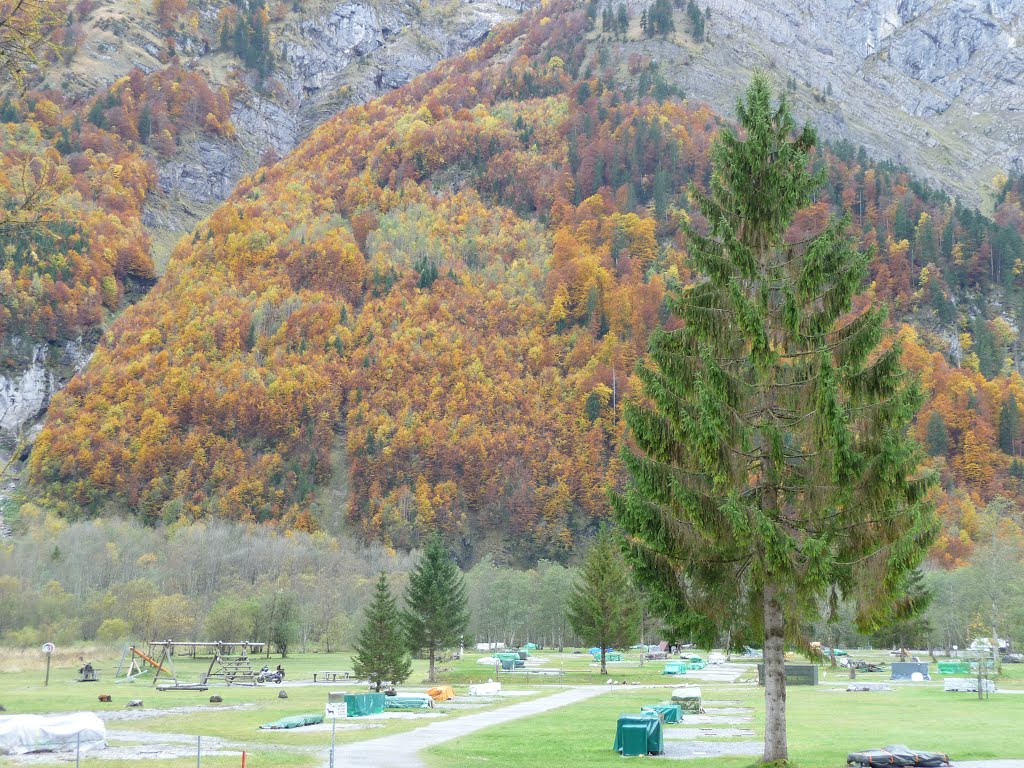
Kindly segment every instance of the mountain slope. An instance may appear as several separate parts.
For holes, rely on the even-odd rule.
[[[461,542],[468,558],[496,550],[520,560],[563,555],[606,513],[603,488],[617,478],[616,449],[622,437],[619,410],[650,329],[667,318],[665,294],[690,279],[680,222],[688,216],[687,183],[707,183],[708,150],[720,122],[706,106],[678,100],[656,62],[610,43],[594,27],[598,8],[580,9],[555,3],[497,31],[479,48],[364,106],[352,107],[326,123],[284,160],[251,176],[175,250],[165,279],[113,325],[87,369],[55,398],[30,464],[36,490],[70,516],[128,509],[151,521],[212,516],[267,520],[304,529],[336,519],[340,503],[349,526],[395,546],[409,546],[436,526]],[[1014,317],[995,305],[1020,306],[1024,244],[1011,223],[1021,221],[1018,191],[1007,191],[1005,226],[986,220],[888,164],[875,164],[849,146],[838,146],[815,161],[828,164],[829,183],[817,203],[799,216],[793,238],[821,225],[832,212],[849,211],[854,233],[878,253],[865,301],[883,301],[918,328],[902,331],[909,364],[925,376],[933,396],[918,426],[923,439],[934,411],[944,421],[944,441],[930,445],[947,478],[948,534],[939,553],[955,562],[970,545],[967,501],[1022,494],[1012,453],[995,439],[1002,406],[1011,392],[1024,398]],[[335,472],[345,472],[347,497],[321,503],[316,491]]]

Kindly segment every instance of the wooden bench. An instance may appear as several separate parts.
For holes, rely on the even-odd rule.
[[[348,671],[320,671],[313,673],[313,679],[314,683],[317,682],[318,676],[322,678],[324,682],[335,682],[339,680],[347,680],[352,678],[352,672]]]

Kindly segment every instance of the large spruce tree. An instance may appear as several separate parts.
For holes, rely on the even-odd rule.
[[[460,645],[469,620],[465,582],[459,567],[451,557],[439,534],[435,534],[428,543],[418,563],[410,575],[406,596],[406,608],[401,615],[409,648],[415,653],[426,651],[429,661],[428,682],[435,682],[435,662],[438,651]]]
[[[365,624],[356,643],[353,666],[355,677],[365,679],[375,686],[375,690],[379,692],[383,682],[388,681],[397,685],[408,679],[412,671],[412,665],[400,624],[398,607],[391,593],[386,573],[382,571],[377,582],[373,602],[366,608]]]
[[[909,574],[920,562],[938,527],[926,494],[933,477],[918,472],[922,452],[906,431],[922,400],[918,384],[901,366],[899,344],[883,345],[885,313],[877,304],[852,313],[853,298],[865,281],[870,255],[851,245],[847,219],[832,220],[816,236],[799,238],[786,234],[798,211],[810,204],[825,175],[809,172],[816,135],[809,126],[798,132],[784,99],[776,106],[767,77],[757,74],[738,108],[740,132],[724,129],[715,143],[710,190],[689,192],[706,225],[687,227],[689,253],[697,282],[670,300],[681,327],[652,333],[648,363],[638,367],[644,397],[626,407],[627,422],[638,452],[623,451],[629,479],[624,492],[611,494],[615,513],[628,538],[627,553],[638,577],[675,628],[708,646],[725,631],[735,643],[763,640],[766,702],[765,761],[787,761],[784,642],[801,643],[799,621],[844,598],[855,603],[858,626],[869,631],[894,614]]]
[[[570,625],[575,633],[587,643],[595,643],[601,648],[600,661],[600,674],[607,675],[606,654],[609,647],[630,645],[638,634],[642,617],[637,593],[630,579],[628,566],[612,531],[603,527],[592,542],[568,598],[567,612]]]

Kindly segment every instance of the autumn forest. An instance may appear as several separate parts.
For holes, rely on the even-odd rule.
[[[179,132],[231,136],[230,96],[178,67],[124,78],[85,105],[65,105],[59,93],[33,90],[0,104],[0,185],[12,206],[34,193],[50,195],[48,227],[12,226],[0,231],[0,349],[22,338],[58,343],[84,336],[101,339],[88,366],[53,400],[29,462],[32,501],[74,520],[127,512],[153,524],[208,519],[266,523],[309,533],[342,530],[400,551],[418,546],[437,527],[469,565],[490,554],[503,564],[568,560],[608,513],[606,488],[621,482],[622,402],[637,390],[633,372],[653,328],[671,322],[665,296],[692,281],[683,224],[702,225],[687,189],[709,184],[711,144],[724,119],[670,87],[653,59],[622,48],[602,32],[594,9],[557,1],[493,32],[480,47],[365,105],[351,107],[324,124],[291,155],[246,177],[228,200],[177,245],[165,275],[157,283],[141,208],[156,179],[148,156],[173,153]],[[1023,349],[1017,327],[1024,319],[1024,179],[1000,177],[990,219],[856,147],[837,143],[814,156],[829,182],[787,234],[795,241],[821,229],[830,216],[847,216],[849,230],[874,257],[864,301],[886,304],[908,367],[919,376],[929,397],[913,428],[943,480],[934,492],[944,528],[930,561],[948,570],[967,564],[983,537],[1024,542],[1017,505],[1024,498]]]

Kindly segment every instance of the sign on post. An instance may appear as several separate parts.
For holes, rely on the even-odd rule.
[[[328,695],[328,701],[326,707],[326,718],[347,718],[347,707],[344,698],[344,692],[330,692]]]
[[[51,657],[52,654],[55,650],[55,645],[49,641],[43,644],[41,651],[46,655],[46,671],[45,675],[44,686],[48,686],[48,681],[50,669]]]

